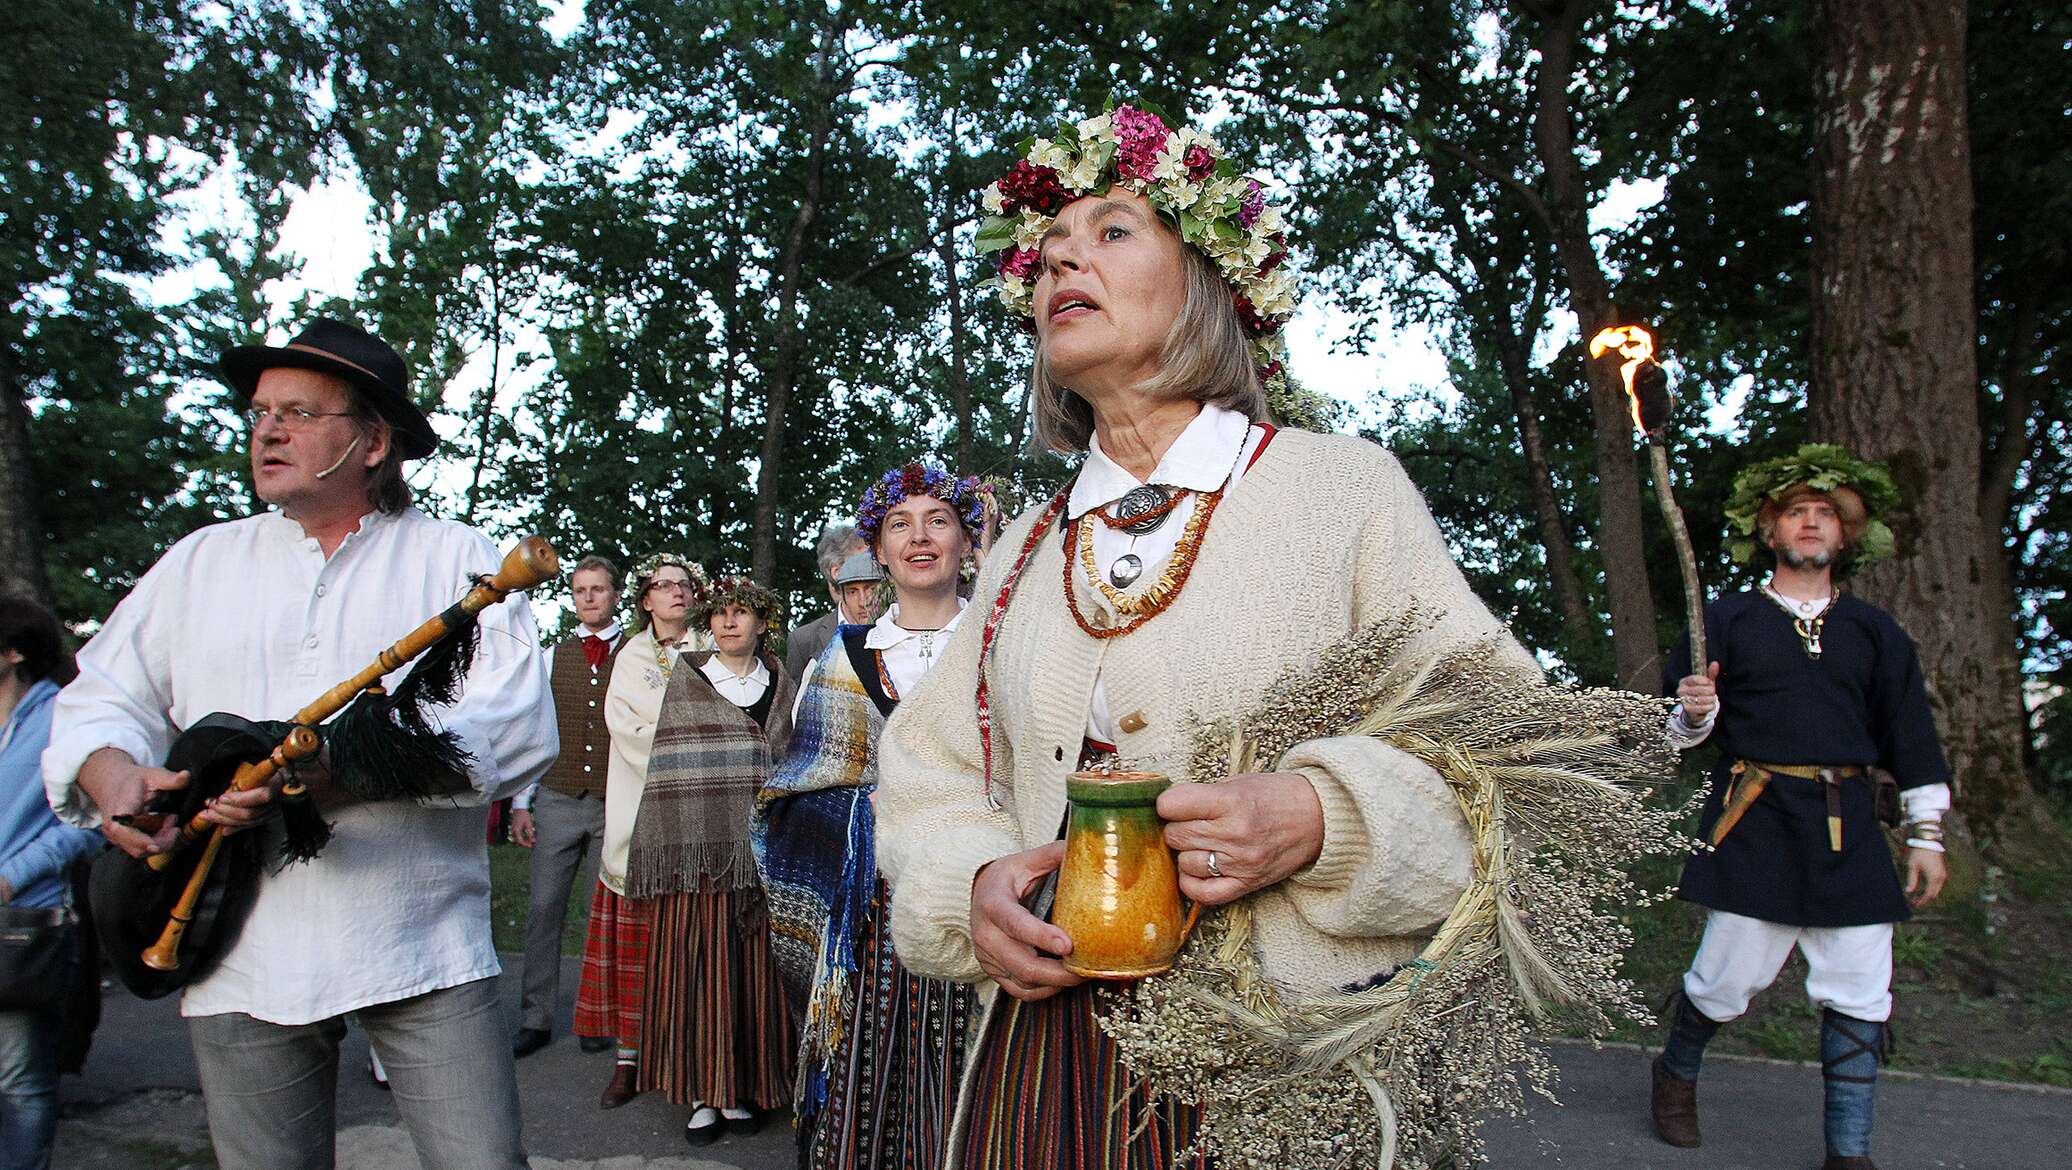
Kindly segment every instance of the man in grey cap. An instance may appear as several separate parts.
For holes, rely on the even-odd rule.
[[[880,575],[874,562],[869,563],[869,578],[856,577],[845,584],[840,578],[847,563],[862,555],[866,562],[870,559],[852,523],[829,523],[823,530],[816,548],[817,563],[828,584],[828,594],[835,607],[833,611],[791,631],[787,638],[786,670],[794,680],[799,679],[832,638],[836,629],[843,624],[867,624],[876,618],[875,587]],[[844,600],[847,591],[856,593],[854,607]]]

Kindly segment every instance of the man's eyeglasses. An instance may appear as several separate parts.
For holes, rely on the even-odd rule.
[[[653,580],[648,588],[650,592],[660,591],[687,592],[692,588],[691,582],[666,579]]]
[[[278,425],[291,433],[303,431],[310,427],[316,419],[331,417],[349,417],[353,412],[317,412],[299,406],[271,409],[252,405],[239,413],[250,431],[256,432],[269,417]]]

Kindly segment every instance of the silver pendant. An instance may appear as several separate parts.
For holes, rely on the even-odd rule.
[[[1111,583],[1117,588],[1126,589],[1141,577],[1144,562],[1134,553],[1126,553],[1112,563],[1109,573]]]
[[[931,631],[919,634],[919,644],[918,652],[920,659],[929,660],[933,658],[933,644],[935,632]]]
[[[1154,485],[1141,485],[1127,492],[1116,505],[1114,514],[1118,520],[1128,521],[1164,506],[1171,498],[1171,493],[1164,488]],[[1124,524],[1121,530],[1135,536],[1141,536],[1157,530],[1168,518],[1170,511],[1164,511],[1133,524]]]

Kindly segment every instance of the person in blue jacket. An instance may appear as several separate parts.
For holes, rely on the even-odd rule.
[[[49,611],[29,600],[0,597],[0,906],[35,910],[63,908],[68,900],[67,872],[73,861],[100,849],[100,835],[61,823],[47,802],[39,761],[49,737],[54,699],[73,671],[56,620]],[[41,1170],[48,1167],[57,1117],[58,1041],[64,1018],[61,1006],[38,1010],[0,1009],[0,1166],[10,1170]]]

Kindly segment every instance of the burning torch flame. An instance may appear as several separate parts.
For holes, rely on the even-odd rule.
[[[1657,437],[1669,422],[1669,396],[1666,375],[1653,357],[1654,343],[1649,331],[1638,325],[1609,326],[1596,334],[1590,342],[1590,355],[1594,360],[1613,350],[1623,359],[1620,371],[1635,428],[1647,437]]]

